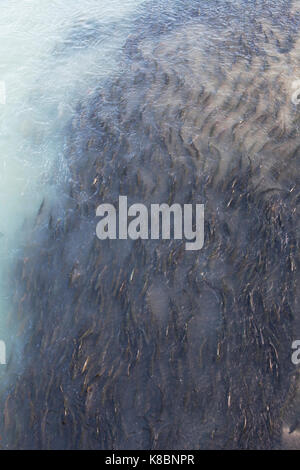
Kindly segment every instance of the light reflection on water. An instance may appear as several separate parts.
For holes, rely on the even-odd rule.
[[[0,107],[0,327],[0,338],[6,341],[9,358],[11,350],[11,343],[16,333],[13,325],[6,326],[11,308],[6,280],[8,270],[16,256],[24,235],[22,225],[25,218],[33,216],[44,198],[59,204],[58,187],[68,176],[62,157],[64,142],[64,127],[74,114],[78,101],[83,99],[109,74],[117,70],[118,58],[134,17],[132,13],[142,0],[115,0],[111,1],[85,0],[51,1],[31,0],[21,1],[1,1],[0,32],[0,80],[2,84],[2,103]],[[14,346],[14,352],[18,351],[17,342]],[[6,94],[5,105],[3,101],[4,90]],[[0,375],[5,369],[0,366]]]

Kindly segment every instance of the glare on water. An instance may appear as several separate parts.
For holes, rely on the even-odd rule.
[[[58,187],[68,176],[63,163],[64,127],[71,119],[79,100],[83,100],[100,81],[117,70],[119,54],[126,38],[133,18],[132,12],[142,0],[113,0],[109,2],[102,0],[66,1],[28,0],[20,2],[2,0],[0,4],[0,210],[0,339],[6,342],[8,360],[11,353],[13,339],[16,335],[13,325],[7,326],[11,305],[6,282],[8,270],[16,256],[23,237],[23,221],[35,214],[44,198],[59,200]],[[19,349],[15,343],[14,354]],[[0,375],[5,370],[0,365]]]

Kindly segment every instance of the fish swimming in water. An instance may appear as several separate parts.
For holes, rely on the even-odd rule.
[[[44,449],[259,449],[300,448],[296,419],[300,412],[299,377],[290,359],[292,341],[299,333],[299,162],[299,108],[292,102],[293,82],[300,77],[299,2],[193,2],[185,20],[172,21],[171,6],[159,24],[149,14],[146,29],[142,19],[124,47],[124,71],[118,79],[113,76],[80,104],[67,132],[65,158],[72,176],[63,217],[55,215],[55,208],[43,202],[33,228],[33,243],[25,247],[13,275],[17,322],[24,324],[24,368],[2,403],[4,421],[1,432],[5,448]],[[116,203],[120,195],[127,195],[129,203],[205,204],[205,240],[203,249],[196,253],[185,252],[183,240],[97,240],[95,209],[102,202]]]

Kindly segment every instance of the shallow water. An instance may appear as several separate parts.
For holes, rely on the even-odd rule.
[[[283,423],[281,417],[295,386],[288,348],[298,331],[297,308],[299,223],[297,226],[298,184],[299,112],[291,100],[294,81],[300,78],[298,2],[176,0],[172,1],[112,0],[71,0],[8,2],[0,1],[0,81],[5,82],[6,100],[0,107],[0,338],[7,343],[8,368],[1,365],[4,447],[45,448],[272,448],[281,446],[281,432],[285,438],[298,410]],[[206,243],[202,252],[183,255],[180,243],[97,243],[95,209],[98,202],[114,202],[122,192],[134,202],[155,203],[172,200],[182,203],[206,203]]]
[[[6,103],[0,105],[0,260],[0,338],[6,342],[8,359],[12,351],[11,340],[14,344],[14,353],[19,349],[15,339],[16,332],[13,325],[6,323],[12,308],[7,283],[8,270],[18,255],[18,249],[24,240],[23,221],[35,215],[44,198],[56,205],[60,204],[59,188],[70,178],[63,158],[65,126],[74,116],[78,102],[83,101],[109,75],[120,72],[120,52],[134,20],[140,0],[115,0],[110,2],[94,0],[80,1],[51,1],[27,0],[23,2],[3,0],[0,5],[0,80],[5,83]]]

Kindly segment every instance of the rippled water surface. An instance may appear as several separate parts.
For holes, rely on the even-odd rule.
[[[0,365],[1,417],[0,428],[4,448],[94,448],[117,449],[278,448],[283,445],[299,447],[298,413],[300,400],[296,373],[290,361],[290,346],[299,333],[299,280],[299,108],[292,98],[300,78],[300,1],[193,0],[52,0],[0,0],[0,215],[0,337],[7,345],[7,366]],[[100,202],[115,203],[123,193],[131,203],[205,203],[205,246],[199,253],[185,253],[179,241],[97,241],[95,209]]]
[[[51,1],[27,0],[21,3],[16,1],[2,1],[0,5],[0,80],[5,82],[6,104],[0,107],[1,136],[0,181],[0,246],[1,268],[0,309],[0,337],[6,341],[9,357],[11,350],[11,341],[16,334],[12,324],[7,328],[7,319],[12,309],[6,284],[7,272],[15,257],[25,234],[22,228],[25,218],[34,216],[44,198],[53,199],[60,205],[58,193],[60,185],[69,178],[63,159],[65,126],[76,112],[76,106],[80,100],[84,101],[94,88],[102,83],[109,74],[120,73],[120,57],[121,49],[131,29],[140,1],[114,1],[108,2],[95,0],[81,1]]]

